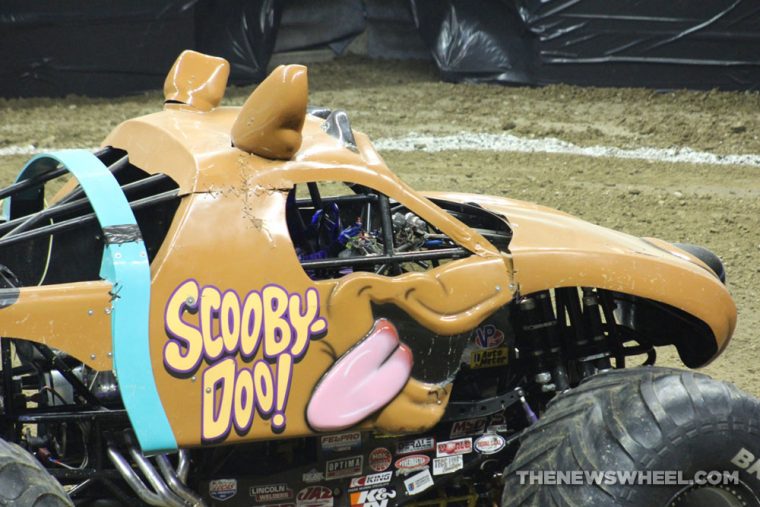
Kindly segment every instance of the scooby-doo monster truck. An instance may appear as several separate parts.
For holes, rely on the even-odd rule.
[[[687,367],[706,365],[724,350],[735,327],[736,309],[725,287],[722,262],[705,249],[613,232],[548,208],[504,198],[455,193],[418,193],[396,178],[363,134],[352,131],[345,112],[307,107],[307,72],[302,66],[279,67],[253,93],[242,108],[220,106],[230,68],[225,60],[185,51],[166,78],[164,111],[121,123],[96,152],[68,151],[35,156],[0,196],[6,200],[0,229],[2,441],[0,445],[0,505],[384,506],[406,504],[711,506],[760,505],[760,404],[732,386],[695,373],[653,367],[656,347],[674,346]],[[679,472],[688,480],[702,471],[727,472],[726,481],[650,485],[586,480],[580,485],[540,486],[540,472]],[[66,173],[74,177],[46,206],[44,184]]]

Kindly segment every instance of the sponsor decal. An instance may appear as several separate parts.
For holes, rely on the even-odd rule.
[[[503,366],[508,363],[509,353],[509,349],[506,347],[497,347],[499,348],[477,350],[471,351],[469,367],[473,369],[488,368],[499,366]]]
[[[209,495],[213,500],[224,501],[235,496],[237,492],[237,479],[217,479],[209,482]]]
[[[475,334],[475,343],[480,347],[484,349],[488,349],[497,347],[503,343],[505,337],[504,333],[492,324],[486,324],[477,328]]]
[[[380,485],[388,483],[392,478],[393,474],[392,470],[387,472],[379,473],[353,478],[350,482],[349,488],[354,489]]]
[[[399,459],[394,463],[397,470],[397,475],[404,475],[427,467],[430,462],[430,456],[418,454],[416,455],[410,455]]]
[[[746,470],[747,473],[754,476],[760,480],[760,460],[750,451],[743,447],[741,447],[737,454],[732,458],[731,463],[742,470]]]
[[[233,426],[239,435],[247,434],[257,416],[276,433],[282,432],[287,425],[286,414],[294,367],[305,355],[311,342],[325,336],[328,322],[320,315],[319,297],[316,289],[308,288],[304,293],[292,292],[273,283],[241,295],[232,289],[223,291],[212,285],[201,286],[195,279],[189,279],[178,285],[167,301],[164,312],[164,321],[167,337],[162,353],[164,366],[171,375],[187,381],[205,364],[197,384],[201,407],[201,439],[203,443],[215,443],[227,438]],[[263,357],[253,361],[258,354]]]
[[[452,439],[470,435],[481,434],[485,432],[489,418],[483,417],[484,418],[479,418],[460,421],[455,422],[452,426],[450,437]]]
[[[382,472],[390,468],[392,461],[392,453],[386,448],[375,448],[369,455],[368,460],[368,465],[374,472]]]
[[[433,451],[435,448],[435,439],[432,437],[423,437],[415,439],[397,442],[396,451],[398,455],[401,455],[429,451]]]
[[[311,470],[302,474],[302,481],[306,483],[315,483],[320,482],[324,480],[324,473],[313,468]]]
[[[443,442],[439,442],[436,447],[437,457],[452,456],[456,455],[472,453],[473,449],[472,438],[464,438]]]
[[[497,413],[491,417],[488,426],[488,432],[507,433],[508,429],[506,418],[503,413]]]
[[[341,434],[321,436],[321,447],[323,451],[332,452],[343,452],[361,448],[361,432],[350,432]]]
[[[293,499],[294,495],[293,490],[289,488],[287,484],[283,483],[274,484],[257,486],[250,486],[249,493],[257,503],[266,503]]]
[[[429,469],[425,468],[424,470],[405,480],[404,483],[407,494],[412,495],[418,494],[428,489],[434,485],[434,481],[430,473]]]
[[[351,457],[332,460],[326,462],[326,467],[325,476],[326,480],[330,480],[357,476],[361,475],[363,464],[363,456],[360,455]]]
[[[333,507],[334,501],[332,490],[323,486],[309,486],[299,491],[296,497],[296,503],[297,507]]]
[[[453,456],[447,456],[439,458],[435,458],[433,461],[433,475],[443,475],[452,473],[463,469],[463,464],[464,460],[462,455],[457,455]]]
[[[474,445],[476,451],[482,454],[488,455],[497,453],[504,449],[506,441],[502,436],[495,434],[486,434],[475,440]]]
[[[376,488],[374,489],[351,493],[349,497],[351,507],[388,507],[390,500],[396,498],[396,491],[391,488]]]

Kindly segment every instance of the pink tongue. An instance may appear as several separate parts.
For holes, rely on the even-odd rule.
[[[314,392],[307,408],[307,422],[317,431],[334,431],[351,427],[386,405],[402,390],[410,375],[413,362],[412,352],[405,345],[401,344],[395,327],[386,319],[378,319],[369,335],[355,347],[338,359],[323,377]]]

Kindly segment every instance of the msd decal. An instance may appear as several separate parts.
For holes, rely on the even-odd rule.
[[[294,365],[305,355],[311,341],[321,338],[327,331],[327,321],[320,316],[319,299],[316,289],[310,288],[303,294],[290,292],[277,285],[267,285],[259,291],[253,290],[241,296],[233,290],[222,291],[211,285],[201,287],[197,281],[190,278],[176,288],[166,304],[164,318],[168,338],[163,349],[163,361],[168,373],[186,380],[197,372],[202,362],[207,363],[198,386],[202,409],[201,439],[205,443],[219,442],[227,437],[233,425],[239,434],[248,434],[256,414],[269,421],[273,432],[283,432],[287,422],[285,417]],[[245,365],[238,365],[237,357],[251,361],[260,351],[263,357]]]
[[[452,426],[452,429],[450,434],[450,438],[456,438],[468,435],[483,434],[487,428],[488,418],[479,418],[460,421],[455,422]]]
[[[505,337],[504,333],[492,324],[486,324],[477,328],[475,334],[475,343],[480,347],[486,349],[497,347],[503,343]]]
[[[396,497],[396,491],[390,488],[377,488],[364,491],[356,492],[350,494],[350,503],[351,507],[387,507],[390,505],[390,501]]]
[[[297,507],[333,507],[334,503],[333,491],[328,488],[321,486],[309,486],[299,491],[296,497],[296,503]]]

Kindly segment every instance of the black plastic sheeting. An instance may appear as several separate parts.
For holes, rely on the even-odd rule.
[[[239,83],[258,82],[264,78],[275,41],[283,2],[279,0],[101,0],[97,2],[86,0],[1,0],[0,5],[0,51],[3,61],[0,71],[0,96],[60,96],[72,93],[93,96],[114,96],[161,88],[167,71],[181,51],[190,48],[224,57],[231,63],[231,81]]]
[[[583,85],[610,86],[643,86],[663,89],[686,88],[757,89],[760,85],[760,3],[755,0],[633,0],[613,2],[606,0],[410,0],[418,28],[429,47],[444,79],[452,81],[498,82],[506,84],[541,85],[560,82]]]
[[[190,48],[224,57],[231,62],[231,81],[238,84],[258,83],[265,75],[272,53],[327,48],[340,55],[362,33],[367,54],[373,58],[434,58],[444,80],[529,85],[557,83],[604,86],[643,86],[663,89],[682,88],[760,89],[760,2],[756,0],[553,0],[299,0],[37,0],[1,0],[0,5],[0,96],[59,96],[71,93],[99,96],[122,95],[161,87],[168,69],[180,51]]]

